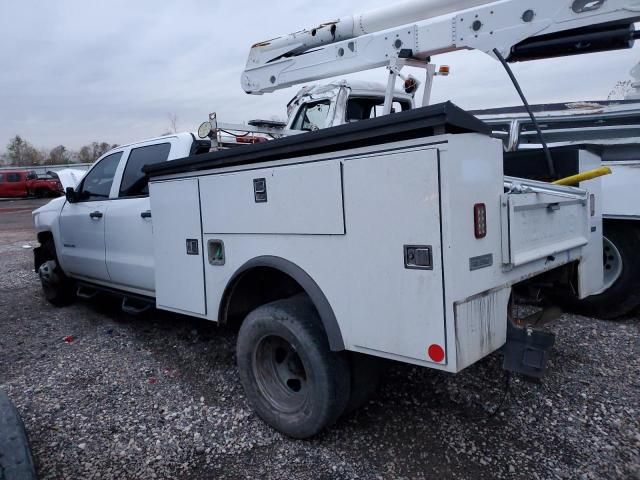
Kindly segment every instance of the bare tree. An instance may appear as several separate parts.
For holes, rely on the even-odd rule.
[[[7,147],[7,153],[5,156],[5,160],[9,165],[24,166],[38,165],[44,163],[45,155],[17,134],[15,137],[11,139]]]
[[[106,142],[92,142],[91,144],[83,146],[79,151],[76,156],[77,160],[81,163],[92,163],[108,151],[119,146],[116,144],[110,144]]]
[[[69,153],[64,145],[59,145],[51,150],[46,160],[45,164],[50,165],[58,165],[65,164],[69,163]]]

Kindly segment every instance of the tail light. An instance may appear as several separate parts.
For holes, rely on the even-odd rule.
[[[590,197],[590,213],[592,217],[594,217],[596,213],[596,199],[594,194],[591,194]]]
[[[476,239],[481,239],[487,237],[487,225],[486,206],[483,202],[474,206],[474,231]]]

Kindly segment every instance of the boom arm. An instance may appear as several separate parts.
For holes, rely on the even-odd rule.
[[[460,50],[480,50],[492,56],[495,48],[511,62],[628,48],[632,48],[636,35],[633,23],[640,20],[640,0],[410,0],[400,4],[322,24],[317,27],[253,45],[240,83],[247,93],[262,94],[298,84],[394,64],[399,59],[426,62],[434,55]]]

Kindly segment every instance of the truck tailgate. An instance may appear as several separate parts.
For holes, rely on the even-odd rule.
[[[588,192],[578,188],[557,186],[546,183],[507,177],[505,177],[505,193],[502,197],[501,206],[502,238],[502,250],[503,264],[514,268],[540,259],[552,257],[557,254],[586,245],[589,241],[591,205]]]

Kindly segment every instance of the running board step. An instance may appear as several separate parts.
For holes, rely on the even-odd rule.
[[[128,297],[123,297],[121,308],[123,312],[132,315],[139,315],[147,311],[152,308],[153,304],[152,302],[139,299],[135,299]]]
[[[85,286],[81,285],[77,288],[76,295],[78,297],[84,299],[92,299],[98,294],[98,290]]]

